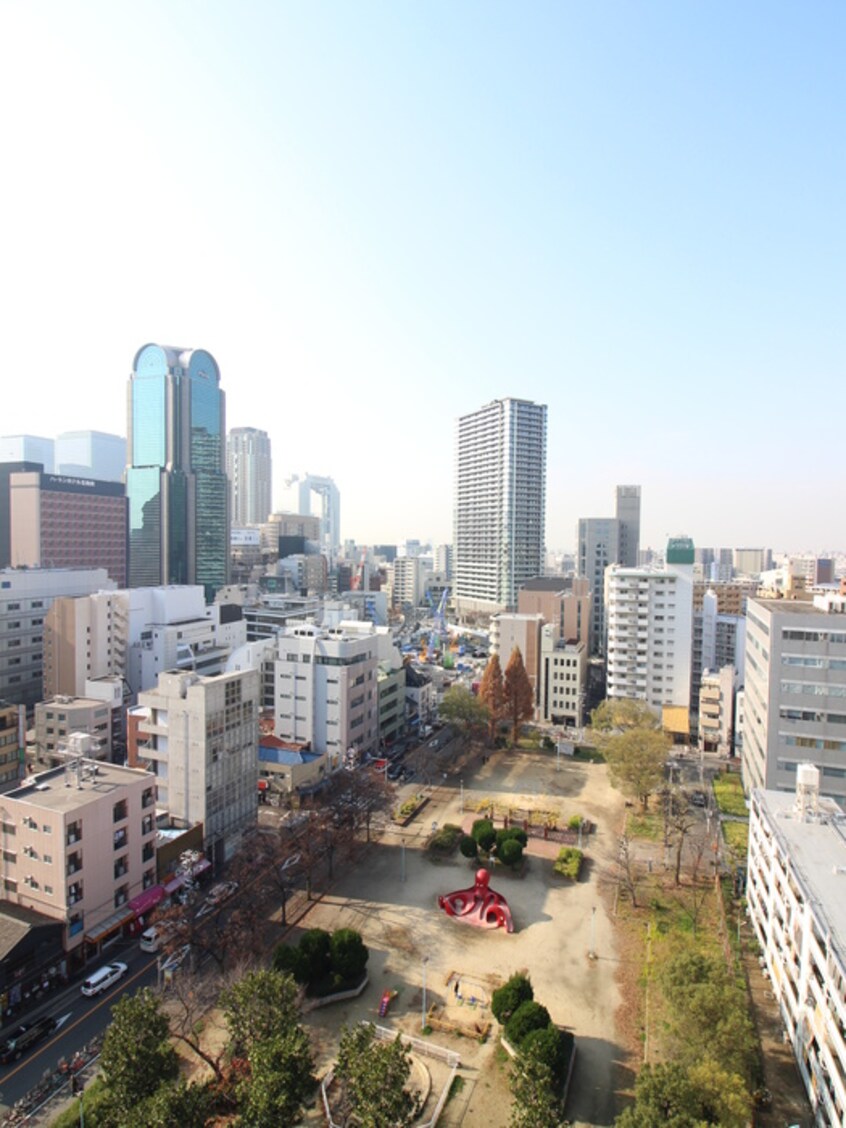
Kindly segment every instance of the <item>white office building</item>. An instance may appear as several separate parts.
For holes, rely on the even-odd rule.
[[[381,632],[389,645],[389,633],[368,622],[345,622],[334,628],[305,624],[284,629],[279,635],[273,668],[275,719],[274,735],[287,742],[310,746],[311,750],[329,755],[329,771],[339,766],[347,750],[354,748],[360,756],[375,752],[378,744],[379,714],[377,679],[380,654],[386,644],[378,637]]]
[[[516,607],[518,591],[522,583],[542,573],[544,560],[547,406],[524,400],[508,398],[497,400],[458,420],[454,525],[454,600],[459,615],[471,612],[490,613]]]
[[[25,705],[29,713],[43,696],[42,687],[43,676],[45,620],[55,598],[87,595],[95,591],[113,589],[115,585],[104,568],[78,569],[29,568],[0,570],[0,700]]]
[[[127,443],[125,437],[97,431],[79,431],[65,432],[57,436],[54,445],[55,474],[94,479],[100,481],[122,482],[127,462]]]
[[[582,641],[568,641],[556,637],[555,628],[551,623],[541,627],[540,668],[538,680],[538,718],[554,724],[578,728],[583,724],[587,673],[587,648]]]
[[[690,710],[693,609],[693,577],[694,551],[692,542],[684,537],[669,541],[664,568],[626,568],[615,566],[607,569],[605,593],[608,620],[607,647],[607,696],[644,700],[658,713],[666,705]]]
[[[398,556],[392,566],[392,581],[391,588],[393,605],[398,608],[405,605],[416,607],[420,604],[424,594],[424,578],[425,572],[423,560],[418,556]]]
[[[46,618],[44,636],[44,684],[46,697],[56,694],[83,696],[88,680],[113,677],[124,679],[129,696],[154,686],[160,673],[169,670],[191,671],[207,676],[222,672],[231,651],[246,642],[247,627],[241,609],[231,604],[206,604],[202,585],[169,586],[100,591],[85,598],[57,600]]]
[[[785,1033],[815,1112],[814,1123],[822,1128],[840,1128],[846,1121],[846,816],[834,801],[819,796],[819,771],[812,764],[800,764],[794,776],[795,793],[754,789],[751,797],[747,889],[748,912],[763,953],[761,958],[782,1016]]]
[[[129,712],[130,761],[155,772],[158,807],[167,810],[173,824],[187,828],[202,822],[204,830],[204,849],[208,858],[218,865],[232,856],[244,831],[256,822],[257,800],[260,687],[260,671],[250,669],[205,677],[192,673],[168,672],[159,675],[156,689],[139,694],[138,705]]]
[[[798,764],[810,760],[820,769],[822,794],[846,800],[846,597],[830,595],[802,601],[749,599],[747,607],[746,661],[743,733],[743,772],[745,789],[794,790]]]

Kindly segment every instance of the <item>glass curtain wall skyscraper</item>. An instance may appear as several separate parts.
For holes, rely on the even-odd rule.
[[[227,444],[227,468],[231,493],[231,519],[234,526],[252,526],[267,522],[272,509],[272,467],[270,439],[266,431],[251,427],[230,429]]]
[[[133,587],[173,584],[203,584],[208,599],[228,580],[229,541],[228,482],[225,470],[225,396],[220,387],[220,373],[216,362],[209,352],[148,344],[137,352],[128,389],[128,461],[126,486],[129,508],[129,584]]]
[[[458,420],[454,544],[454,596],[459,614],[477,611],[488,613],[516,606],[518,589],[527,581],[542,574],[544,562],[547,407],[528,401],[508,398],[497,400]]]

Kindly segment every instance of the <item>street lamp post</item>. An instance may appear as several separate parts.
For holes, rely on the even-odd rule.
[[[463,814],[464,812],[464,795],[463,778],[460,778],[460,813]]]
[[[592,909],[591,920],[590,945],[588,955],[589,959],[593,960],[597,959],[595,939],[595,930],[596,908],[595,905]]]
[[[426,968],[429,957],[427,956],[422,959],[422,1001],[421,1024],[421,1030],[425,1030],[426,1026],[427,1010],[426,977]]]

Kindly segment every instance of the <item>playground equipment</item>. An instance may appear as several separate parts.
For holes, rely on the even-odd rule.
[[[386,989],[381,996],[378,1012],[379,1017],[385,1017],[388,1011],[391,1002],[396,998],[398,993],[396,990]]]
[[[484,869],[479,869],[476,874],[476,881],[473,887],[438,896],[439,907],[449,915],[475,927],[489,929],[503,927],[509,934],[515,930],[509,907],[505,898],[489,887],[489,872]]]

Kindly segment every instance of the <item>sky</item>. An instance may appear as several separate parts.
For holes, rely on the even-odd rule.
[[[762,545],[792,551],[844,550],[843,310],[846,293],[846,8],[841,3],[477,2],[380,3],[186,0],[0,0],[0,99],[4,105],[0,301],[5,396],[0,432],[45,435],[86,428],[126,434],[126,383],[138,348],[149,342],[209,349],[220,365],[229,426],[261,426],[273,440],[274,508],[297,508],[292,474],[332,476],[341,491],[342,536],[362,544],[451,539],[455,420],[494,399],[512,395],[548,404],[547,545],[572,550],[579,516],[613,516],[616,483],[642,485],[642,545],[663,546],[668,535],[687,533],[700,546]]]

